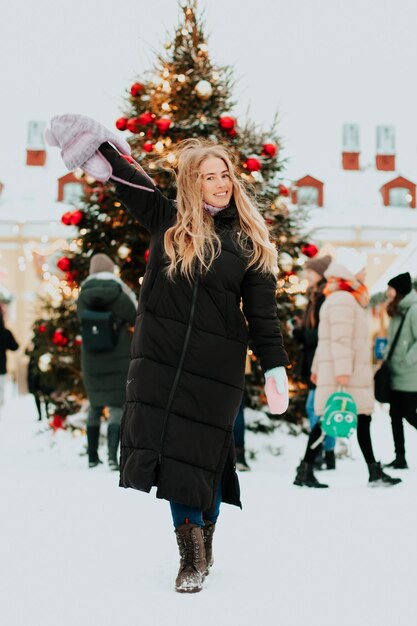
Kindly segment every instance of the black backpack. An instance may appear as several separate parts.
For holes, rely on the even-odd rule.
[[[113,349],[117,342],[119,330],[123,324],[118,324],[115,320],[112,311],[85,309],[81,315],[81,332],[84,349],[90,352],[95,352],[108,351]]]

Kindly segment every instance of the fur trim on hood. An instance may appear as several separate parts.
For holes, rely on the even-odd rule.
[[[90,275],[85,279],[81,285],[81,287],[86,283],[92,280],[98,279],[99,280],[113,280],[117,282],[122,288],[124,292],[132,301],[136,308],[138,304],[137,299],[133,291],[117,276],[111,272],[98,272]]]

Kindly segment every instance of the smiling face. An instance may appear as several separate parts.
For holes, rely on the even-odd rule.
[[[200,170],[202,185],[203,201],[217,208],[222,208],[228,205],[231,199],[233,191],[233,186],[228,169],[224,161],[218,157],[208,157],[201,163]]]

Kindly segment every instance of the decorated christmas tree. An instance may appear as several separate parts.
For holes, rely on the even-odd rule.
[[[304,252],[310,256],[315,250],[300,237],[300,212],[290,212],[288,205],[289,190],[282,182],[282,147],[277,132],[277,118],[266,131],[249,120],[239,121],[233,114],[231,68],[215,66],[210,60],[208,45],[197,10],[197,0],[190,0],[181,8],[182,16],[173,38],[165,43],[164,50],[156,59],[154,68],[144,76],[137,77],[126,94],[123,116],[116,120],[117,129],[126,133],[134,157],[151,175],[164,194],[172,198],[176,196],[175,179],[171,172],[176,167],[175,145],[182,140],[191,137],[201,137],[225,144],[234,151],[242,179],[262,212],[273,238],[280,250],[280,274],[278,278],[277,299],[278,314],[290,356],[294,357],[294,348],[288,335],[287,321],[296,313],[297,294],[302,292],[298,275]],[[79,332],[74,315],[74,301],[80,284],[87,275],[90,258],[93,252],[105,252],[116,262],[121,278],[137,293],[145,272],[148,253],[148,233],[140,227],[119,202],[111,184],[101,184],[84,177],[86,192],[83,203],[74,211],[63,215],[62,222],[76,227],[79,233],[70,244],[68,254],[58,260],[58,267],[63,273],[60,284],[65,292],[63,302],[53,311],[45,310],[34,326],[35,337],[39,337],[41,324],[46,327],[42,340],[36,343],[33,361],[46,371],[42,372],[44,378],[50,378],[57,397],[52,399],[58,413],[65,416],[70,410],[68,403],[60,402],[64,395],[81,397],[79,370]],[[259,408],[265,404],[262,373],[255,355],[250,349],[251,372],[248,376],[248,401],[252,407]],[[291,385],[293,400],[287,417],[295,422],[300,412],[296,402],[302,402],[298,388]],[[53,344],[58,330],[64,338],[65,344]],[[51,355],[45,365],[45,354]]]

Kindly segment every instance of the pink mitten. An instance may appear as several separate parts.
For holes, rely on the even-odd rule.
[[[45,131],[45,138],[47,143],[52,146],[57,146],[61,148],[61,155],[66,166],[70,171],[78,167],[102,182],[107,182],[112,172],[112,168],[105,158],[97,152],[99,146],[106,142],[113,144],[122,154],[130,155],[131,151],[129,144],[122,138],[118,137],[99,123],[89,117],[78,114],[66,114],[52,117],[51,128]]]
[[[271,413],[281,415],[288,409],[289,400],[288,385],[288,380],[285,368],[283,367],[278,367],[267,371],[265,374],[266,383],[265,384],[265,391],[269,408]]]

